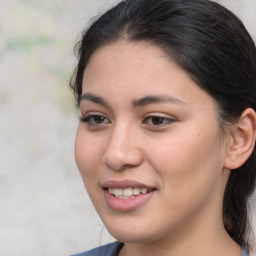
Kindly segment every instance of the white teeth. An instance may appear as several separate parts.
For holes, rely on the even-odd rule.
[[[123,190],[118,188],[119,189],[114,189],[114,194],[118,197],[123,195]]]
[[[147,193],[147,189],[146,188],[142,188],[144,189],[141,189],[141,191],[143,194]]]
[[[122,192],[123,196],[128,197],[132,196],[133,194],[133,189],[131,188],[125,188],[125,190],[124,188]]]
[[[110,193],[119,198],[125,199],[126,198],[131,198],[131,197],[139,195],[140,193],[145,194],[148,192],[147,189],[148,188],[134,188],[128,187],[130,188],[119,189],[121,188],[108,188],[109,193]]]
[[[135,195],[139,195],[140,193],[140,189],[138,188],[133,188],[133,194]]]

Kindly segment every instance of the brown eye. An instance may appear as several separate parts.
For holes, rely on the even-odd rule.
[[[170,124],[174,122],[175,121],[174,119],[158,116],[149,116],[151,117],[147,117],[143,122],[143,123],[154,126],[162,126]]]
[[[155,125],[162,125],[164,123],[165,119],[166,118],[158,117],[152,117],[151,120],[152,124]]]
[[[96,116],[92,117],[94,123],[101,124],[99,123],[104,123],[105,117],[101,116]]]
[[[109,122],[111,121],[104,116],[100,115],[87,115],[89,116],[82,117],[81,116],[80,121],[83,122],[90,124],[88,125],[98,125],[107,123],[111,123]]]

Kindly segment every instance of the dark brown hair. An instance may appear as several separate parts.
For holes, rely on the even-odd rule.
[[[81,95],[83,74],[90,57],[98,48],[110,43],[121,39],[129,41],[146,41],[158,46],[188,73],[195,82],[215,99],[218,105],[221,126],[225,128],[226,124],[238,120],[245,108],[252,108],[256,111],[256,51],[254,42],[240,20],[226,8],[212,1],[203,0],[127,0],[121,2],[100,17],[83,33],[81,41],[77,46],[77,50],[79,61],[70,84],[78,103]],[[223,205],[223,219],[226,230],[238,244],[249,243],[246,239],[249,227],[248,218],[248,199],[254,190],[256,179],[256,148],[244,165],[236,170],[232,170],[225,191]]]

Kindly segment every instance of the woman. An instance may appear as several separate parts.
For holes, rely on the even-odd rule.
[[[100,217],[108,230],[119,242],[100,247],[78,255],[117,255],[135,256],[146,255],[177,256],[184,255],[231,256],[248,255],[252,244],[249,238],[248,199],[254,190],[256,171],[255,145],[256,129],[256,50],[253,41],[241,22],[228,10],[216,3],[206,0],[124,0],[99,18],[84,33],[78,48],[79,62],[71,83],[81,115],[76,138],[75,151],[76,162],[89,195]]]

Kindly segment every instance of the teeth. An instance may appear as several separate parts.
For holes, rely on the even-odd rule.
[[[133,188],[133,194],[135,195],[139,195],[141,191],[139,188]]]
[[[140,193],[145,194],[148,192],[147,189],[148,188],[133,188],[129,187],[129,188],[122,189],[118,188],[108,188],[109,193],[110,193],[119,198],[120,198],[124,199],[133,197],[139,195]]]
[[[143,194],[147,193],[147,189],[146,188],[142,188],[144,189],[141,189],[141,191]]]
[[[122,189],[114,189],[114,194],[118,197],[123,195],[123,193]]]
[[[124,195],[122,196],[129,197],[133,195],[133,189],[131,188],[125,188],[124,190],[123,188],[122,195]]]

